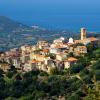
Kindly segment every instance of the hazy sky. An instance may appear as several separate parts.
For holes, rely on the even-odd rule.
[[[63,12],[70,13],[72,14],[76,14],[85,13],[83,14],[92,13],[90,14],[94,13],[96,14],[100,13],[100,0],[0,0],[0,10],[1,14],[5,14],[10,12],[10,13],[15,11],[20,13],[20,12],[24,13],[26,9],[26,12],[31,11],[37,13],[35,12],[36,10],[38,14],[38,11],[46,12],[51,13],[56,12],[56,11],[59,13],[61,13],[62,12],[61,10],[65,10]],[[58,10],[60,11],[57,11],[57,9]]]
[[[68,24],[72,24],[76,22],[76,19],[78,22],[78,19],[82,20],[83,23],[85,19],[90,19],[90,21],[94,21],[100,22],[100,0],[0,0],[0,15],[5,15],[17,20],[21,21],[25,23],[31,24],[33,23],[38,24],[44,22],[45,25],[46,23],[47,22],[53,24],[53,22],[57,24],[57,23],[60,24],[61,22],[62,19],[69,20],[69,19],[73,21],[74,22]],[[33,18],[33,22],[32,20]],[[59,20],[60,22],[58,22]],[[48,21],[49,20],[51,21]]]

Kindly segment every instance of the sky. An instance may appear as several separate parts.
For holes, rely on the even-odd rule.
[[[100,0],[0,0],[0,15],[3,16],[7,16],[13,19],[29,25],[35,24],[38,25],[45,27],[60,28],[64,28],[77,29],[82,26],[85,26],[86,23],[86,27],[90,28],[88,29],[98,30],[99,30],[100,20]],[[77,24],[77,28],[76,26]],[[94,26],[94,29],[93,28]]]

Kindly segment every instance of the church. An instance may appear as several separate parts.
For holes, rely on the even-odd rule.
[[[81,43],[85,45],[90,44],[88,43],[92,43],[94,45],[92,46],[97,46],[98,44],[98,39],[94,37],[91,37],[87,38],[87,30],[85,28],[81,28],[81,39],[79,40],[75,40],[76,45],[77,43]]]

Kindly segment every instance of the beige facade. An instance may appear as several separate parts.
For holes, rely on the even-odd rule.
[[[24,63],[28,62],[30,59],[30,55],[26,54],[28,55],[25,55],[21,56],[21,62]]]
[[[10,69],[10,65],[5,63],[1,63],[0,65],[0,69],[1,69],[5,72],[6,72]]]
[[[67,69],[74,65],[75,63],[76,65],[76,63],[78,59],[77,59],[73,57],[71,57],[67,58],[64,62],[64,66],[66,70]]]
[[[87,33],[85,28],[81,28],[81,40],[87,39],[86,38],[86,33]]]
[[[37,44],[38,49],[48,49],[49,47],[49,43],[46,41],[39,41]]]
[[[74,48],[74,53],[75,55],[86,54],[87,52],[87,47],[85,46],[76,46],[78,47]]]
[[[56,54],[56,60],[63,61],[67,56],[67,54],[65,53],[58,53],[60,54]]]

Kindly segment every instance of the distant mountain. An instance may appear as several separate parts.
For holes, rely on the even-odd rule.
[[[32,27],[25,25],[21,23],[15,21],[9,18],[4,16],[0,16],[0,51],[8,50],[8,49],[16,47],[20,47],[22,45],[27,44],[34,45],[37,41],[42,40],[46,40],[50,42],[56,38],[58,38],[62,36],[67,38],[68,39],[69,37],[73,37],[75,39],[79,39],[79,36],[81,35],[77,34],[75,33],[77,32],[73,32],[68,30],[53,30],[53,31],[45,29],[46,28],[42,28],[38,26],[33,25]],[[97,36],[98,38],[98,34],[94,34]],[[92,35],[94,35],[93,33]]]
[[[21,23],[14,21],[13,20],[9,18],[4,16],[0,16],[0,32],[8,32],[6,33],[11,32],[12,32],[21,30],[29,28],[28,26],[24,25]]]

